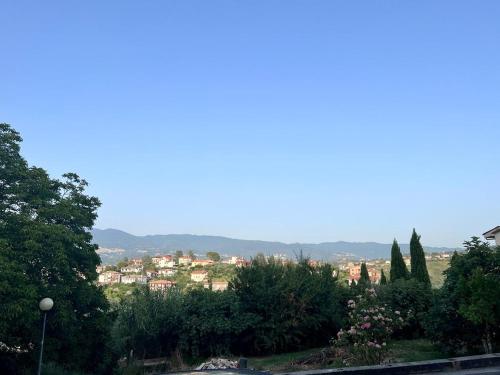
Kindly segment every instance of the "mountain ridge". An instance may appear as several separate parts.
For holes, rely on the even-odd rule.
[[[178,250],[187,251],[191,250],[199,255],[203,255],[208,251],[216,251],[223,255],[235,255],[249,258],[260,252],[266,255],[282,254],[288,257],[295,257],[301,252],[305,255],[317,260],[334,261],[343,258],[362,259],[389,258],[391,245],[374,242],[353,242],[343,241],[312,243],[287,243],[276,241],[250,240],[235,239],[222,236],[199,235],[191,234],[160,234],[137,236],[118,229],[109,228],[105,229],[93,228],[92,233],[94,241],[104,250],[98,251],[104,263],[115,262],[124,257],[140,257],[147,254],[152,255],[171,252]],[[457,250],[460,248],[437,247],[423,246],[427,252],[445,252]],[[409,244],[400,244],[403,253],[409,251]]]

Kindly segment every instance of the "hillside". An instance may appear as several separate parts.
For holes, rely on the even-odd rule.
[[[116,229],[92,229],[94,240],[101,248],[99,252],[104,263],[112,263],[124,257],[140,257],[146,254],[152,255],[164,252],[172,252],[178,250],[187,251],[192,250],[196,253],[202,255],[209,251],[216,251],[223,255],[237,255],[249,258],[260,252],[269,255],[280,253],[293,258],[302,251],[304,255],[318,260],[333,261],[346,258],[357,259],[389,258],[391,245],[373,242],[346,242],[342,241],[313,244],[309,243],[294,243],[290,244],[279,242],[234,239],[225,237],[200,235],[180,234],[136,236]],[[427,252],[436,252],[451,251],[456,249],[440,247],[424,247]],[[402,252],[409,252],[409,244],[401,244]]]

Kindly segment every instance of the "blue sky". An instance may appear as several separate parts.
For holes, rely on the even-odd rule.
[[[1,5],[0,62],[0,121],[12,124],[24,136],[23,153],[30,163],[46,168],[55,177],[67,171],[75,171],[90,182],[90,192],[102,199],[97,228],[115,227],[136,234],[167,233],[210,234],[252,239],[319,242],[340,240],[390,242],[394,236],[406,243],[414,226],[426,245],[458,246],[465,239],[500,224],[500,1],[483,1],[59,1],[47,2],[6,1]]]

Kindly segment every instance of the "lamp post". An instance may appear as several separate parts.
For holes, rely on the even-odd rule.
[[[37,374],[39,375],[41,374],[42,364],[43,351],[44,343],[45,332],[46,322],[47,312],[53,307],[54,303],[52,299],[50,298],[44,298],[40,301],[39,306],[40,310],[44,313],[41,344],[39,359],[38,370]]]

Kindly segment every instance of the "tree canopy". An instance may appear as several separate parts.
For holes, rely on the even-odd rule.
[[[86,182],[74,173],[65,174],[62,180],[53,179],[41,168],[30,166],[20,154],[21,136],[7,124],[0,124],[0,302],[0,340],[9,348],[19,347],[24,353],[17,355],[0,353],[2,365],[11,364],[29,366],[35,361],[39,343],[41,313],[38,308],[39,299],[50,296],[54,301],[54,307],[48,315],[45,358],[79,369],[93,368],[96,373],[95,363],[105,364],[106,349],[102,347],[108,324],[106,313],[108,305],[104,295],[94,282],[97,278],[96,267],[100,262],[90,231],[94,223],[100,203],[98,199],[85,194]]]
[[[410,242],[411,271],[411,277],[418,281],[430,286],[431,284],[429,275],[426,264],[425,255],[423,248],[420,241],[420,235],[417,234],[414,228]]]
[[[400,248],[396,239],[394,239],[391,250],[391,260],[390,277],[390,281],[393,282],[399,279],[407,279],[409,275],[408,271],[401,252]]]

